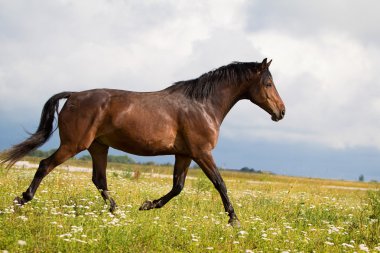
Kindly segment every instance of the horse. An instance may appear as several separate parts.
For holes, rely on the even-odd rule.
[[[191,160],[196,162],[220,194],[225,210],[229,217],[228,223],[238,227],[240,223],[229,198],[226,186],[215,163],[211,152],[217,144],[220,127],[226,115],[239,100],[248,99],[270,114],[272,121],[282,120],[285,114],[285,106],[276,89],[269,68],[271,61],[266,58],[261,62],[234,62],[208,72],[194,79],[176,82],[163,90],[152,92],[136,92],[112,89],[96,89],[77,92],[61,92],[48,99],[43,108],[38,128],[29,138],[5,151],[0,160],[8,169],[30,152],[45,143],[57,128],[53,129],[55,114],[57,114],[60,143],[59,148],[49,157],[40,161],[38,168],[30,185],[22,195],[15,198],[14,202],[18,205],[22,205],[32,200],[42,180],[56,167],[83,150],[88,150],[92,159],[92,180],[105,202],[109,204],[111,213],[116,209],[116,203],[109,193],[106,176],[107,158],[109,147],[132,154],[143,156],[175,155],[172,189],[165,195],[153,201],[146,200],[139,209],[146,210],[162,207],[182,191]],[[67,99],[62,108],[58,113],[60,99]]]

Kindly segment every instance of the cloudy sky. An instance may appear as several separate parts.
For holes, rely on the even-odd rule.
[[[244,166],[271,171],[282,174],[347,179],[356,180],[362,173],[366,180],[380,180],[380,77],[378,73],[380,62],[380,35],[379,16],[380,2],[375,0],[351,1],[344,0],[314,1],[291,0],[287,1],[252,1],[244,0],[228,1],[214,0],[184,1],[58,0],[11,1],[0,0],[0,151],[28,137],[25,131],[33,132],[37,127],[42,106],[51,95],[65,90],[74,91],[103,87],[140,91],[161,90],[176,81],[197,77],[203,73],[234,61],[261,61],[266,57],[273,60],[271,71],[278,90],[287,107],[287,114],[284,120],[276,123],[261,109],[247,101],[241,101],[232,110],[222,126],[219,144],[214,153],[218,166],[239,169]],[[58,141],[56,137],[43,148],[55,148]],[[172,160],[162,157],[159,161]]]

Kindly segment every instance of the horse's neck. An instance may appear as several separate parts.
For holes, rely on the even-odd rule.
[[[246,91],[245,93],[244,87],[237,85],[238,86],[232,85],[224,85],[223,88],[218,90],[208,102],[208,105],[210,109],[215,116],[220,125],[228,113],[231,109],[238,101],[247,98],[245,97]]]

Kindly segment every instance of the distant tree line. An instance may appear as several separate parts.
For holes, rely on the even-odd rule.
[[[256,173],[264,173],[260,170],[256,170],[252,168],[244,167],[239,170],[243,172]]]
[[[108,155],[107,160],[109,162],[117,163],[130,164],[136,164],[136,161],[128,156],[126,155],[119,156],[115,155]],[[90,155],[84,155],[77,159],[80,160],[87,161],[91,161],[92,159]]]
[[[118,163],[129,164],[136,164],[136,161],[133,159],[126,155],[119,156],[115,155],[108,155],[108,162]],[[47,151],[37,150],[32,151],[27,155],[34,157],[45,158],[53,154],[56,150],[57,149],[52,149]],[[73,158],[76,159],[86,161],[90,161],[92,160],[90,155],[84,155],[78,158]],[[149,165],[154,165],[153,161],[152,164]]]
[[[140,162],[135,161],[135,160],[127,155],[108,155],[107,157],[107,161],[110,162],[114,163],[131,164],[139,164],[151,166],[173,166],[173,164],[169,163],[170,162],[159,164],[155,163],[154,161]],[[37,150],[31,151],[28,155],[32,157],[44,158],[48,157],[53,154],[56,150],[57,149],[50,149],[52,150],[45,151],[41,150]],[[90,155],[83,155],[79,157],[73,157],[73,159],[75,159],[85,161],[91,161],[92,159]]]
[[[171,163],[157,164],[155,162],[151,161],[141,163],[136,161],[127,155],[108,155],[107,160],[109,162],[115,163],[130,164],[140,164],[153,166],[157,165],[166,166],[173,166]],[[49,157],[51,155],[57,150],[55,149],[51,149],[47,151],[40,150],[36,149],[38,150],[31,151],[28,156],[43,158]],[[263,171],[247,167],[244,167],[240,169],[241,172],[256,173],[263,173]],[[81,157],[77,158],[74,157],[74,159],[85,161],[91,161],[92,159],[90,155],[82,155]],[[193,169],[200,169],[199,165],[195,163],[192,166]],[[223,168],[218,168],[221,169]]]

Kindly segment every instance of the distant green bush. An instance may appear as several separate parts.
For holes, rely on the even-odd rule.
[[[53,154],[56,150],[57,149],[51,149],[47,151],[43,151],[38,149],[36,150],[31,151],[28,155],[34,157],[39,157],[43,158],[48,157]]]
[[[244,167],[239,170],[243,172],[258,173],[262,173],[262,171],[260,170],[256,170],[252,168]]]

